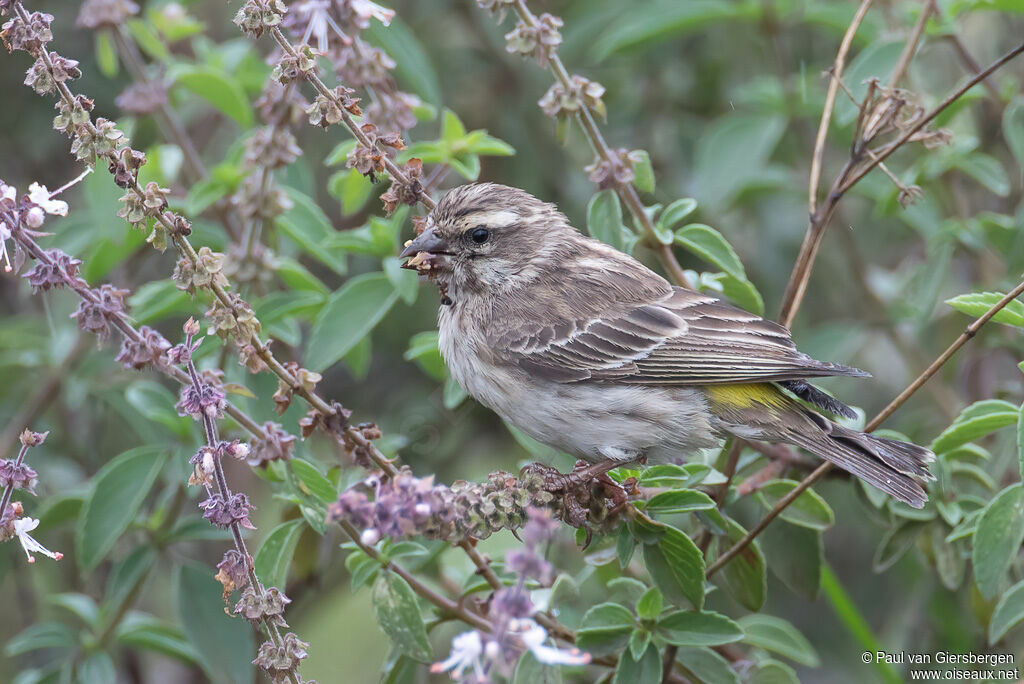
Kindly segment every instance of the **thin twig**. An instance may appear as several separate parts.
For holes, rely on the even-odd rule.
[[[889,87],[896,88],[899,82],[903,77],[914,56],[928,20],[932,14],[936,12],[935,0],[922,0],[923,7],[910,36],[905,44],[891,77]]]

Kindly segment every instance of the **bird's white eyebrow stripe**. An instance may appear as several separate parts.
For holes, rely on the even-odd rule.
[[[513,211],[507,210],[491,210],[487,211],[472,212],[472,221],[481,223],[495,227],[505,227],[518,222],[521,218],[519,214]]]

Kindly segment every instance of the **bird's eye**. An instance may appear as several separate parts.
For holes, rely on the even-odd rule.
[[[469,235],[471,240],[476,244],[483,244],[489,239],[490,233],[488,229],[483,227],[476,227],[470,231]]]

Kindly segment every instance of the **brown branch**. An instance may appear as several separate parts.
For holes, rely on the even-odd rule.
[[[617,184],[615,189],[620,198],[633,215],[636,222],[640,225],[645,238],[654,247],[659,259],[669,274],[671,280],[678,285],[694,288],[694,284],[690,282],[670,246],[662,243],[658,240],[653,221],[646,211],[634,183]],[[605,140],[593,114],[586,104],[582,104],[576,114],[576,118],[595,153],[603,160],[613,165],[618,163],[616,156]],[[571,76],[557,53],[552,51],[548,59],[548,64],[552,73],[566,91],[570,91],[572,85]],[[528,7],[525,0],[514,0],[513,8],[520,19],[530,27],[537,27],[538,20]]]
[[[965,344],[976,335],[979,330],[1001,310],[1024,292],[1024,280],[971,324],[970,323],[958,338],[902,392],[895,398],[865,426],[864,432],[870,432],[876,429],[919,389]],[[788,506],[801,494],[822,477],[832,468],[832,463],[827,461],[821,464],[792,490],[775,504],[771,510],[737,543],[719,556],[707,569],[706,576],[710,577],[744,549]]]
[[[936,13],[935,0],[922,0],[923,7],[910,36],[905,44],[891,77],[889,87],[896,88],[906,71],[914,56],[928,20],[932,14]]]
[[[808,204],[810,223],[805,235],[794,269],[785,293],[778,321],[789,328],[801,301],[806,282],[796,278],[806,270],[808,274],[816,253],[824,227],[818,215],[818,197],[825,144],[847,56],[855,35],[873,0],[862,0],[860,5],[844,35],[832,67],[829,73],[830,81],[812,155],[809,183]]]

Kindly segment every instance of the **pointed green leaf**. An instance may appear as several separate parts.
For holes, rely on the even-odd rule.
[[[1024,581],[1017,583],[1003,594],[994,609],[988,627],[988,645],[993,645],[1024,619]]]
[[[163,445],[151,445],[136,448],[123,453],[104,466],[95,477],[92,490],[82,510],[76,532],[76,556],[79,567],[88,572],[95,568],[131,523],[167,458],[167,453]]]
[[[687,602],[699,609],[703,606],[704,596],[704,571],[705,565],[703,555],[690,538],[680,530],[670,525],[664,525],[664,532],[656,543],[645,544],[643,552],[646,566],[655,584],[667,600],[676,605],[683,605]]]
[[[937,454],[941,454],[961,445],[980,438],[994,431],[1017,422],[1019,410],[1017,406],[1006,401],[991,399],[976,402],[962,411],[950,426],[939,435],[931,444],[931,449]]]
[[[331,295],[312,328],[305,364],[312,370],[321,371],[335,363],[372,330],[387,313],[398,298],[398,294],[386,275],[382,271],[360,275],[347,281],[341,289]]]
[[[995,597],[1024,540],[1024,485],[1017,483],[1006,488],[990,501],[981,514],[975,530],[972,557],[976,584],[982,595],[989,599]]]
[[[587,224],[590,235],[619,250],[623,249],[623,236],[622,211],[619,199],[616,193],[611,189],[600,191],[593,196],[588,204],[587,213]]]
[[[401,577],[392,572],[383,572],[374,584],[373,593],[373,604],[378,623],[391,640],[394,646],[406,655],[421,662],[431,662],[432,658],[430,645],[417,597],[406,581]]]
[[[751,645],[780,654],[802,665],[809,667],[819,667],[820,660],[815,650],[808,640],[790,623],[784,619],[767,615],[760,614],[745,616],[738,621],[745,635],[742,640]]]
[[[981,292],[965,294],[946,300],[946,303],[958,311],[977,318],[983,315],[1007,295],[1006,293],[994,292]],[[989,320],[996,322],[1024,328],[1024,304],[1018,299],[1013,299]]]
[[[254,560],[255,571],[262,583],[269,587],[276,587],[284,591],[286,582],[288,570],[297,544],[304,528],[304,520],[296,519],[282,523],[272,530],[256,554]]]
[[[177,611],[186,639],[199,656],[199,660],[207,674],[213,681],[234,684],[252,684],[254,666],[250,663],[255,655],[252,627],[244,620],[230,617],[226,612],[222,596],[222,586],[213,576],[213,571],[206,567],[192,563],[185,563],[177,570]]]
[[[813,490],[808,489],[803,492],[780,514],[781,518],[792,524],[822,531],[826,530],[834,524],[834,514],[830,506]],[[757,492],[758,499],[766,509],[771,510],[777,502],[791,492],[799,483],[792,480],[777,480],[766,483]]]
[[[658,624],[658,633],[669,643],[679,646],[715,646],[739,640],[744,637],[744,632],[736,622],[721,614],[709,611],[680,611],[665,616]]]

